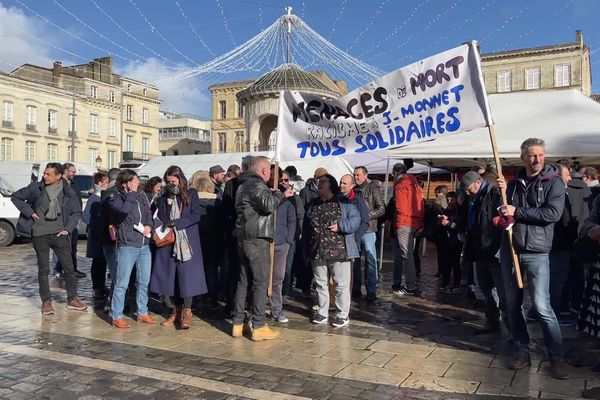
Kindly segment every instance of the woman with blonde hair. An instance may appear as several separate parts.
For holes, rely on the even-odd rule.
[[[197,190],[201,206],[201,216],[199,225],[200,239],[207,281],[208,291],[211,309],[216,311],[219,307],[218,303],[219,275],[219,262],[223,256],[223,250],[225,243],[224,219],[222,201],[215,193],[215,185],[209,177],[200,176],[196,176],[197,172],[192,178],[192,187]]]

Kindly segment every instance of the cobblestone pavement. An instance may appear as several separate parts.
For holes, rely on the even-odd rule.
[[[60,281],[51,278],[56,316],[41,316],[37,286],[37,268],[33,251],[29,243],[18,243],[0,251],[0,398],[15,399],[149,399],[307,399],[437,399],[496,398],[500,395],[528,398],[579,398],[584,389],[600,385],[600,378],[588,368],[600,354],[597,346],[571,328],[563,328],[568,361],[572,364],[570,379],[561,382],[551,378],[539,327],[530,324],[533,334],[533,362],[530,369],[517,372],[506,369],[510,351],[505,334],[473,336],[473,327],[483,323],[482,307],[469,301],[464,294],[452,295],[437,293],[435,253],[423,258],[422,297],[397,297],[390,293],[388,263],[384,264],[383,282],[379,297],[373,305],[364,301],[352,305],[350,326],[339,329],[309,324],[309,304],[291,298],[285,308],[290,324],[276,326],[281,330],[280,340],[254,343],[245,338],[233,339],[229,336],[230,321],[219,319],[199,307],[189,331],[135,324],[128,331],[111,328],[104,310],[91,308],[86,312],[67,311],[64,307],[66,294]],[[90,274],[78,282],[81,298],[92,305]],[[79,257],[80,269],[89,273],[90,261]],[[163,308],[153,303],[152,311],[160,314]],[[79,241],[80,254],[84,254],[85,241]]]

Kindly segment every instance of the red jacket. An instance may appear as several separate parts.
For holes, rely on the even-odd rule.
[[[423,229],[424,215],[423,193],[415,177],[409,174],[405,174],[395,183],[394,190],[395,217],[394,222],[394,227],[397,230],[404,226],[407,226],[414,229]]]

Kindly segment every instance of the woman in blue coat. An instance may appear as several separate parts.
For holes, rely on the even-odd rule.
[[[165,187],[161,196],[156,201],[158,212],[158,217],[167,226],[175,230],[176,244],[156,249],[155,263],[152,273],[150,287],[151,291],[164,295],[167,304],[171,309],[171,315],[161,324],[165,326],[172,326],[176,323],[180,323],[181,329],[190,329],[192,314],[191,308],[193,296],[207,293],[207,288],[198,228],[201,214],[201,206],[196,190],[188,187],[187,180],[181,169],[177,166],[170,166],[164,174]]]

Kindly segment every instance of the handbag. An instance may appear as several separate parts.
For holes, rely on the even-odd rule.
[[[118,237],[118,234],[117,229],[114,225],[110,224],[108,227],[109,236],[111,240],[111,241],[116,242]]]
[[[174,244],[175,242],[175,235],[174,228],[167,228],[169,229],[167,233],[161,238],[158,234],[156,230],[153,233],[152,238],[156,247],[161,248],[169,246]]]

